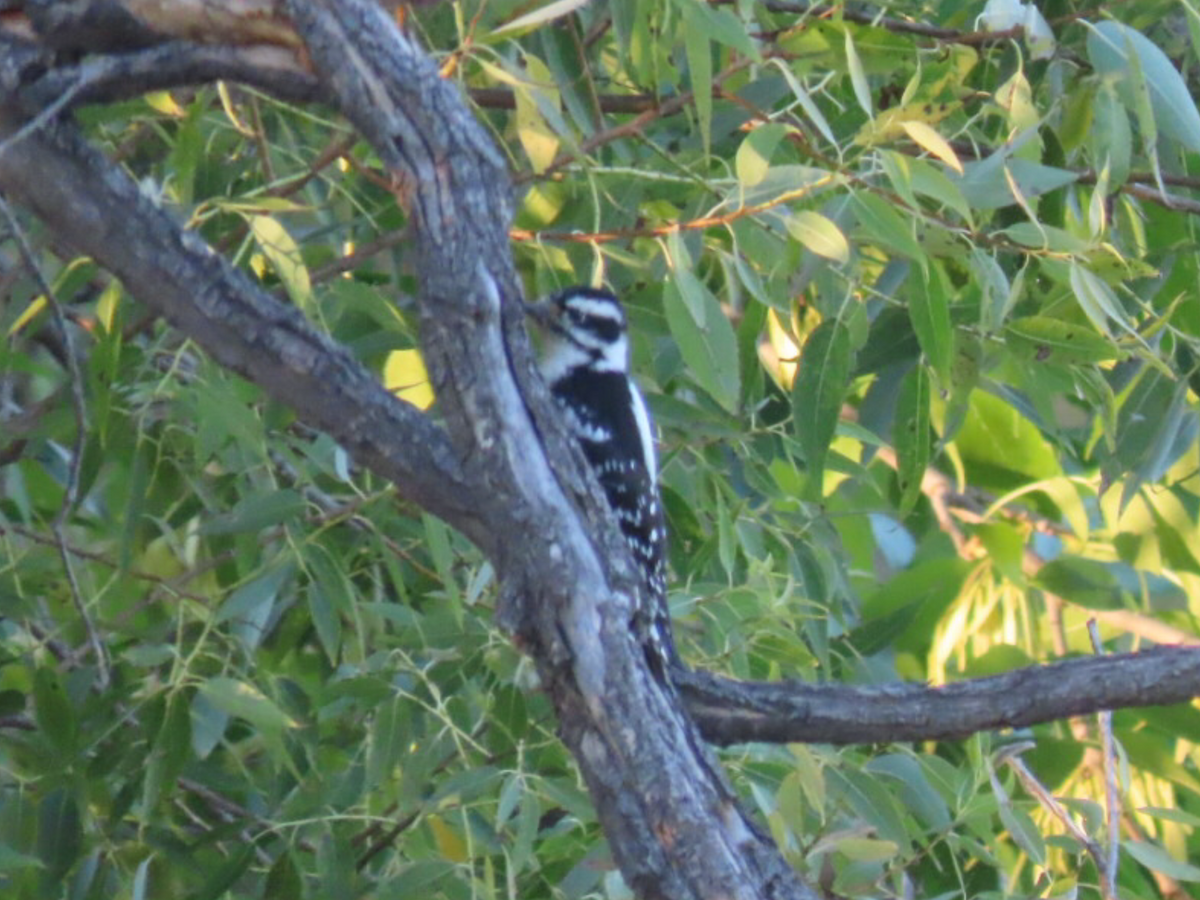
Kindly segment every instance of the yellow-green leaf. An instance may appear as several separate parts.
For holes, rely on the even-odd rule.
[[[912,140],[925,150],[939,159],[959,174],[963,175],[963,167],[951,145],[932,127],[920,121],[906,121],[901,123],[904,130]]]
[[[267,216],[256,215],[250,217],[251,230],[258,245],[272,266],[294,304],[308,315],[313,306],[313,294],[309,274],[297,243],[278,220]]]
[[[434,402],[434,393],[420,351],[416,349],[393,350],[386,358],[383,373],[384,386],[401,399],[423,410],[428,409]]]
[[[849,244],[842,232],[835,223],[823,215],[812,210],[803,210],[789,217],[786,224],[789,233],[799,241],[808,249],[819,255],[840,263],[846,263],[849,258]]]

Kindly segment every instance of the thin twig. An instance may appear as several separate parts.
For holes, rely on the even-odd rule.
[[[1017,751],[1004,754],[1001,760],[1013,770],[1027,791],[1037,800],[1039,804],[1062,823],[1067,830],[1084,848],[1092,858],[1098,870],[1104,871],[1103,853],[1098,843],[1090,837],[1064,807],[1027,767]]]

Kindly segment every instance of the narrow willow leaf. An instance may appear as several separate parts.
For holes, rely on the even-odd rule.
[[[200,533],[207,535],[259,532],[302,515],[307,507],[307,502],[300,492],[288,489],[249,495],[228,512],[216,516],[200,528]]]
[[[921,348],[934,371],[944,384],[948,384],[953,346],[953,340],[949,306],[949,290],[940,268],[931,262],[928,268],[921,271],[922,277],[909,293],[909,317]]]
[[[489,41],[502,37],[515,37],[540,25],[550,22],[568,15],[586,4],[589,0],[556,0],[519,17],[492,30],[488,36]]]
[[[293,571],[291,565],[274,565],[263,573],[240,586],[222,604],[214,618],[214,625],[231,621],[231,631],[242,643],[246,650],[252,651],[258,648],[279,591]]]
[[[83,827],[79,807],[73,794],[65,788],[57,788],[48,792],[38,807],[37,836],[37,853],[45,867],[45,882],[52,883],[63,877],[75,862],[83,846]]]
[[[812,500],[821,498],[825,460],[837,426],[843,398],[847,389],[852,369],[852,353],[849,331],[840,320],[829,319],[820,324],[809,336],[803,347],[792,395],[794,428],[806,461],[808,476],[807,493]]]
[[[860,107],[870,119],[874,115],[872,98],[864,67],[858,54],[848,28],[844,33],[844,45],[848,68],[854,95]]]
[[[668,326],[684,360],[699,385],[727,410],[737,410],[740,394],[740,370],[736,334],[716,299],[690,272],[681,273],[676,269],[677,278],[664,285],[663,302]],[[683,291],[685,287],[697,294],[691,299],[702,307],[702,321],[698,323],[691,310],[693,304],[685,301]]]
[[[1180,881],[1200,882],[1200,867],[1174,858],[1164,849],[1158,845],[1137,841],[1126,841],[1121,844],[1132,858],[1149,869]]]
[[[1135,113],[1139,103],[1137,93],[1147,91],[1155,123],[1166,134],[1193,152],[1200,152],[1200,114],[1181,75],[1163,51],[1138,31],[1118,21],[1104,21],[1088,27],[1087,50],[1089,59],[1100,75],[1115,78],[1122,101]]]
[[[219,675],[200,684],[199,693],[206,697],[214,706],[230,715],[241,718],[268,735],[277,736],[285,729],[296,727],[297,723],[284,713],[274,701],[267,697],[255,686],[242,680]]]
[[[1007,803],[1001,803],[998,808],[1001,821],[1015,843],[1038,865],[1045,865],[1046,849],[1044,839],[1040,831],[1026,812]]]
[[[697,32],[711,42],[725,45],[757,63],[761,58],[758,46],[750,37],[744,24],[730,11],[699,0],[675,0],[675,4],[682,12],[688,28]]]
[[[175,692],[168,701],[167,709],[155,739],[153,748],[146,763],[142,797],[142,818],[148,821],[154,814],[162,797],[169,792],[170,788],[181,773],[190,755],[192,736],[189,702],[181,692]]]
[[[783,75],[794,95],[807,117],[822,136],[831,144],[837,144],[832,130],[824,116],[811,97],[809,93],[799,81],[786,62],[777,58],[770,58],[767,63],[775,66]]]
[[[1123,358],[1125,355],[1116,343],[1103,337],[1081,324],[1043,316],[1031,316],[1011,320],[1005,331],[1005,340],[1010,348],[1028,361],[1068,365],[1088,364]]]
[[[853,204],[861,234],[856,236],[866,243],[879,245],[913,259],[922,259],[925,255],[913,232],[913,219],[904,219],[891,203],[875,195],[861,192],[854,195]]]
[[[1069,279],[1072,290],[1084,313],[1098,331],[1111,339],[1113,335],[1109,326],[1110,320],[1117,323],[1126,331],[1135,334],[1118,299],[1106,282],[1077,262],[1073,261],[1070,266]]]
[[[712,58],[710,41],[701,29],[691,26],[695,15],[685,15],[684,30],[684,43],[697,118],[705,155],[711,144],[711,127],[713,103],[712,94]]]
[[[963,175],[963,166],[952,146],[932,127],[924,122],[916,121],[906,121],[902,123],[903,129],[913,141],[928,152],[942,161],[960,175]]]
[[[930,416],[931,384],[927,369],[919,363],[906,375],[902,384],[893,424],[893,442],[897,459],[897,476],[901,494],[897,509],[900,519],[908,516],[919,497],[924,474],[930,463],[932,452]]]
[[[786,224],[788,232],[808,249],[821,256],[839,263],[846,263],[849,259],[850,248],[845,236],[835,223],[823,215],[812,210],[803,210],[788,217]]]
[[[1027,202],[1037,197],[1078,180],[1078,173],[1020,158],[1010,156],[1003,152],[996,152],[986,159],[964,165],[964,173],[961,179],[951,176],[974,209],[995,209],[1013,205],[1017,200],[1013,192],[1015,188]]]
[[[34,717],[39,729],[57,751],[66,755],[74,754],[76,746],[76,716],[57,671],[53,668],[44,665],[35,671],[33,682]]]
[[[514,121],[518,138],[535,173],[542,173],[557,157],[561,143],[560,136],[562,128],[558,131],[549,123],[548,115],[558,116],[561,102],[561,98],[550,70],[542,60],[531,54],[525,54],[524,59],[526,80],[521,81],[514,89],[515,111]]]
[[[311,315],[314,307],[314,296],[308,270],[303,260],[299,246],[279,221],[268,216],[254,215],[249,218],[252,233],[257,244],[271,264],[293,303],[307,315]]]

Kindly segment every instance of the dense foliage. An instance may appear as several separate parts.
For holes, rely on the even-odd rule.
[[[407,24],[472,96],[515,172],[520,194],[513,248],[531,295],[579,282],[606,282],[629,303],[635,364],[660,426],[678,641],[690,663],[742,678],[941,683],[1092,649],[1086,622],[1096,618],[1105,651],[1186,639],[1200,598],[1197,201],[1200,117],[1187,89],[1200,55],[1200,15],[1191,4],[1049,5],[1042,24],[1025,9],[941,2],[846,10],[797,4],[629,0],[541,7],[500,0],[442,5],[407,15]],[[352,466],[344,453],[131,302],[109,275],[22,223],[67,327],[6,233],[0,279],[0,891],[13,898],[626,896],[528,664],[492,625],[493,573],[464,540]],[[1098,896],[1097,860],[1037,795],[1044,784],[1095,842],[1106,841],[1103,761],[1094,722],[1067,722],[921,747],[750,746],[723,754],[733,778],[799,870],[840,896]],[[79,111],[91,136],[210,242],[275,287],[415,403],[428,404],[412,314],[404,216],[368,151],[340,121],[226,84]],[[1190,706],[1118,713],[1121,894],[1169,897],[1200,874],[1200,718]]]

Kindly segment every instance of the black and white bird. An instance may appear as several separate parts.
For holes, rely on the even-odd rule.
[[[571,287],[527,308],[542,330],[544,338],[539,368],[566,420],[567,428],[577,439],[604,492],[644,578],[647,608],[635,611],[634,626],[651,663],[665,673],[679,664],[673,640],[666,596],[666,533],[659,487],[653,427],[644,399],[629,373],[629,347],[626,316],[620,301],[609,291],[587,287]]]

